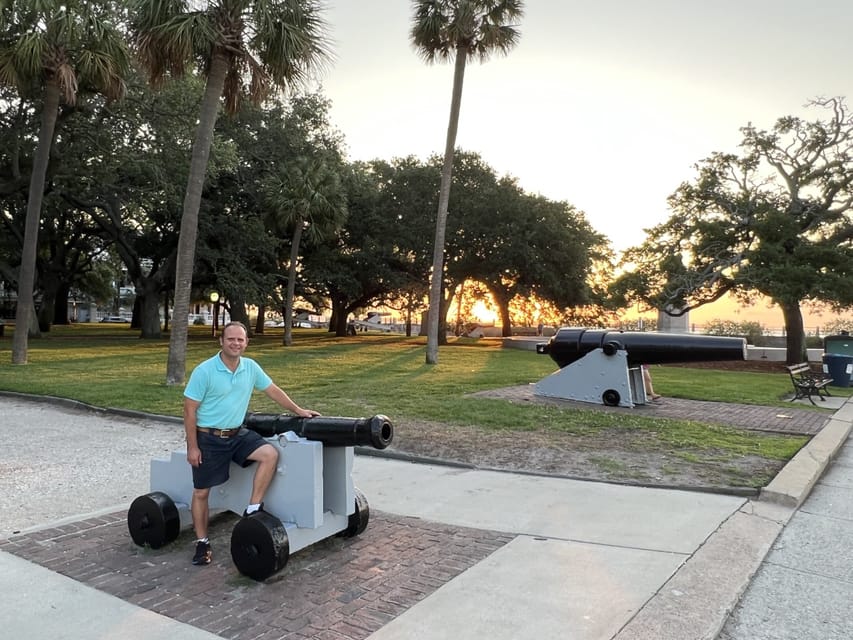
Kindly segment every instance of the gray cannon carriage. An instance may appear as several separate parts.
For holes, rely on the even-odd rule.
[[[363,494],[355,488],[351,477],[355,445],[385,449],[393,440],[393,425],[386,416],[378,415],[371,418],[315,417],[309,419],[283,415],[248,413],[243,426],[257,432],[278,449],[279,459],[275,476],[264,498],[264,512],[239,520],[232,531],[230,549],[233,562],[241,573],[257,580],[264,580],[285,566],[290,554],[333,535],[354,536],[364,532],[369,520],[369,506]],[[150,493],[138,497],[131,503],[127,518],[130,535],[137,545],[158,548],[175,540],[183,529],[191,526],[190,503],[193,491],[191,470],[184,450],[173,451],[168,460],[152,459],[150,471]],[[243,468],[231,463],[229,481],[210,490],[209,505],[211,514],[228,511],[241,515],[250,497],[254,475],[253,465]]]
[[[535,384],[535,395],[615,406],[632,407],[637,404],[646,404],[647,400],[641,372],[641,365],[714,361],[745,360],[747,353],[746,342],[743,338],[666,333],[630,332],[577,328],[560,328],[548,343],[537,343],[537,353],[549,355],[561,369]]]

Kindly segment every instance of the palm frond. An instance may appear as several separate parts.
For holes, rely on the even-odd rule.
[[[523,14],[523,2],[519,0],[416,0],[410,31],[411,40],[419,55],[428,63],[450,60],[460,48],[484,61],[494,53],[506,54],[517,44],[520,34],[516,24]]]

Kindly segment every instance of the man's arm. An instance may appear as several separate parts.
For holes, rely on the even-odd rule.
[[[187,451],[187,460],[192,466],[197,467],[202,463],[201,452],[198,446],[197,435],[197,412],[200,402],[184,396],[183,413],[183,418],[186,435]]]
[[[267,396],[285,409],[296,415],[308,418],[321,415],[319,412],[313,410],[301,408],[279,387],[275,383],[271,383],[264,391]]]

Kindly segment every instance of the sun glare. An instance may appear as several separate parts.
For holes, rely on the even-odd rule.
[[[479,299],[473,306],[471,312],[474,318],[479,322],[485,324],[494,323],[497,319],[497,313],[489,308],[485,301]]]

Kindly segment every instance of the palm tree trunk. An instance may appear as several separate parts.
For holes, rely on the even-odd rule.
[[[295,290],[295,282],[297,271],[297,264],[299,253],[299,245],[301,241],[302,229],[302,221],[301,217],[297,217],[295,223],[295,228],[292,240],[285,305],[285,311],[284,318],[285,326],[283,342],[284,347],[292,345],[292,325]]]
[[[47,170],[55,125],[57,119],[60,99],[60,89],[56,79],[49,79],[44,86],[43,109],[36,152],[30,181],[21,264],[17,288],[16,329],[14,333],[12,345],[12,364],[27,364],[29,328],[33,322],[35,311],[33,299],[33,292],[35,285],[36,259],[40,216]]]
[[[444,248],[455,144],[457,134],[467,53],[466,49],[458,46],[456,53],[452,96],[444,159],[441,178],[439,200],[436,223],[432,276],[429,299],[429,309],[427,335],[426,364],[438,364],[438,359],[440,302],[442,295],[442,285],[444,265]]]
[[[185,364],[191,291],[200,204],[220,101],[223,91],[228,62],[225,54],[215,53],[212,60],[201,108],[198,126],[193,144],[190,170],[183,208],[176,263],[176,274],[172,323],[167,368],[166,385],[182,385],[185,378]]]

